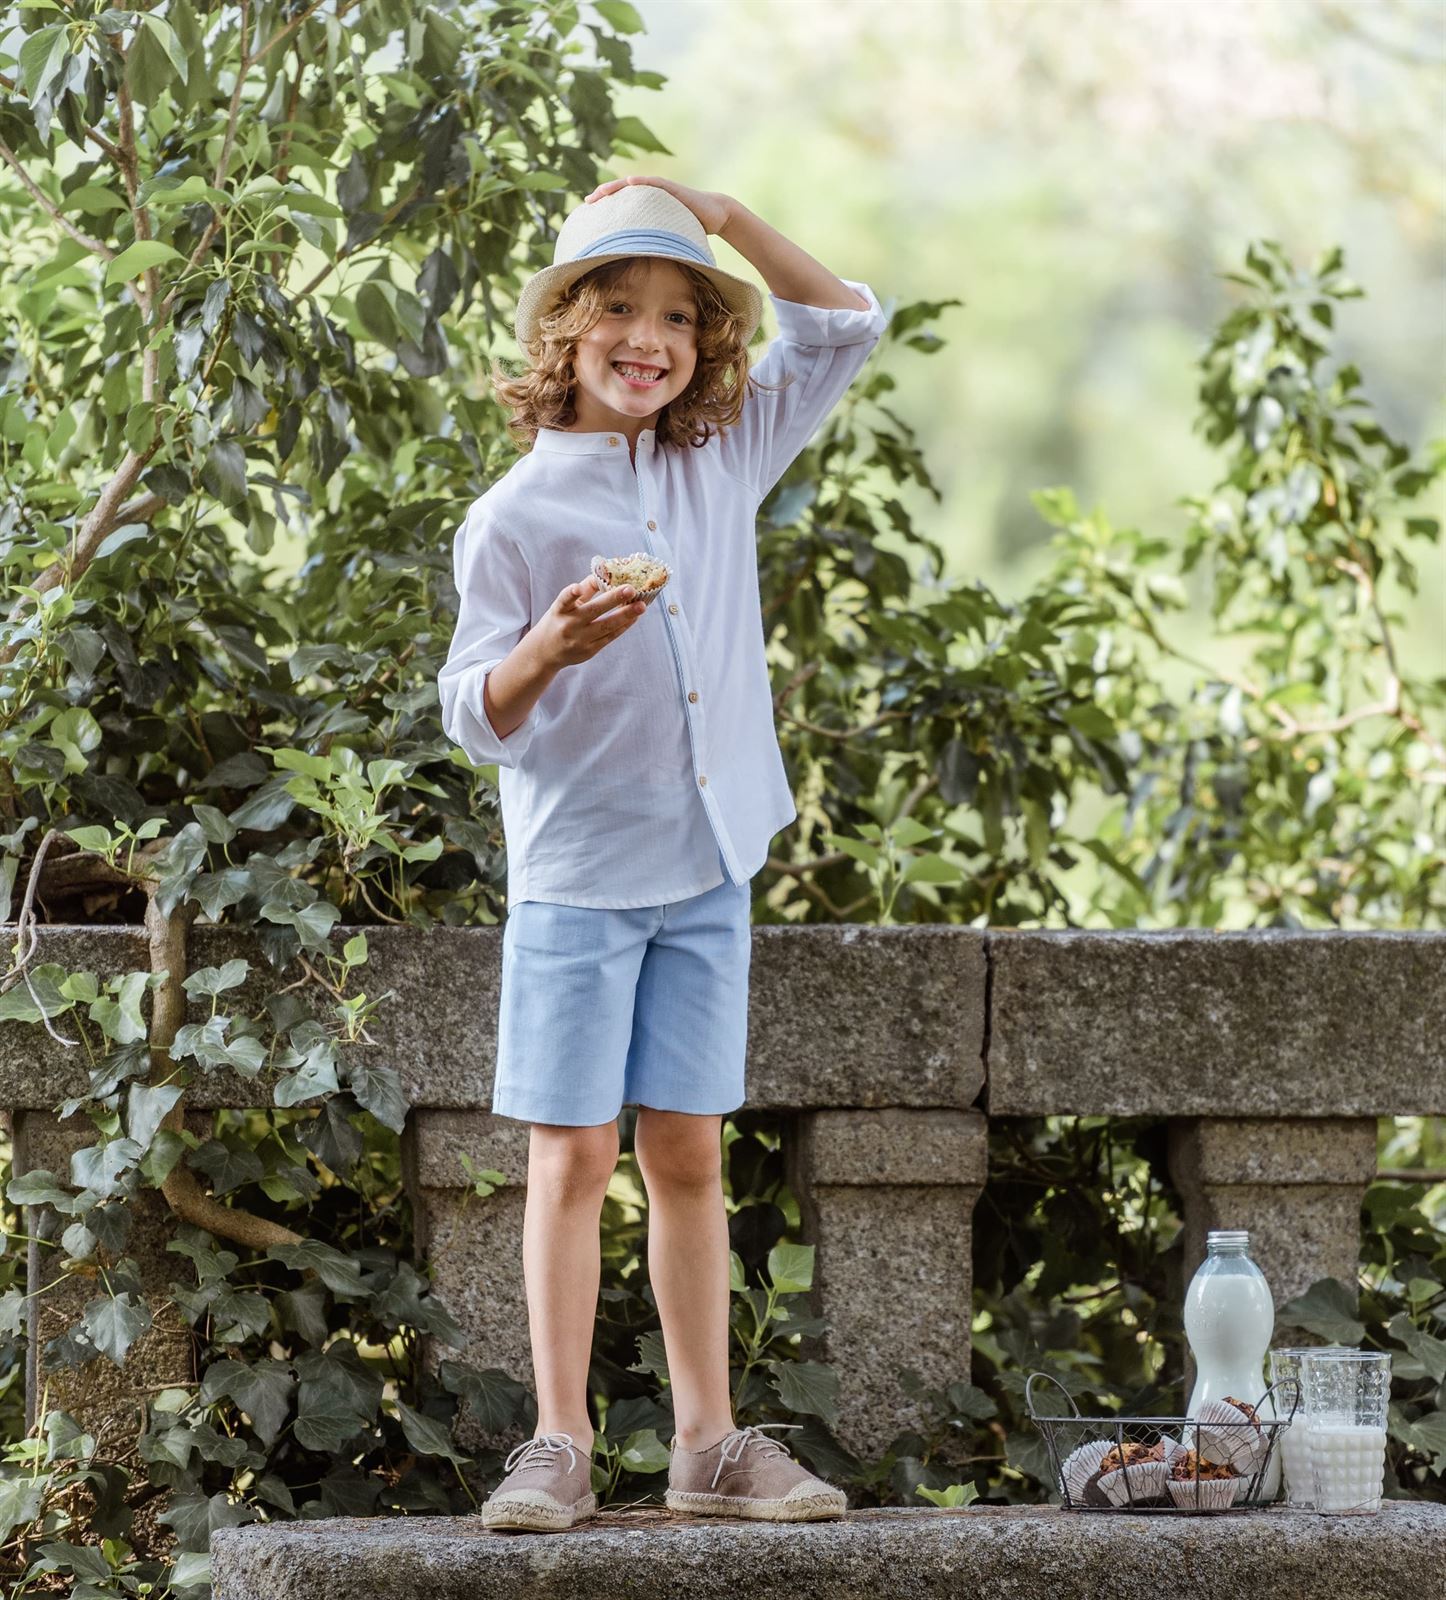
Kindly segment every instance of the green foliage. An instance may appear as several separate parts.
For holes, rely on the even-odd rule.
[[[210,1011],[151,1048],[167,971],[70,972],[14,946],[0,1020],[49,1030],[84,1053],[88,1089],[58,1109],[95,1128],[68,1171],[14,1178],[4,1198],[41,1218],[35,1251],[88,1288],[81,1314],[40,1352],[49,1371],[127,1356],[162,1316],[190,1331],[201,1381],[154,1396],[133,1440],[95,1440],[48,1406],[30,1433],[14,1426],[0,1479],[0,1564],[17,1595],[73,1578],[88,1594],[204,1591],[209,1531],[261,1517],[459,1511],[501,1467],[457,1445],[460,1418],[493,1432],[536,1423],[533,1398],[505,1373],[421,1360],[424,1337],[455,1348],[460,1335],[415,1268],[396,1137],[408,1111],[397,1072],[376,1057],[367,1025],[394,996],[368,989],[365,933],[333,949],[338,924],[489,925],[501,917],[505,865],[494,768],[474,769],[440,732],[434,683],[455,618],[449,543],[466,507],[514,458],[484,377],[521,279],[549,259],[556,226],[618,148],[661,149],[643,122],[613,113],[616,84],[659,85],[631,64],[634,7],[604,0],[597,25],[572,4],[275,10],[202,18],[187,0],[143,12],[23,10],[19,60],[1,62],[0,137],[38,187],[0,190],[9,272],[0,281],[0,809],[0,920],[17,920],[21,884],[51,921],[125,921],[181,933],[197,918],[249,931],[263,959],[184,973],[184,994]],[[1080,513],[1065,489],[1037,498],[1061,548],[1057,571],[1019,602],[939,581],[940,551],[915,530],[901,495],[934,487],[912,431],[891,406],[895,366],[939,349],[944,301],[895,308],[882,353],[762,508],[758,546],[770,666],[800,819],[761,878],[757,920],[1165,923],[1439,924],[1444,758],[1427,721],[1446,693],[1395,663],[1379,580],[1414,581],[1403,547],[1440,531],[1408,510],[1444,465],[1415,466],[1363,411],[1352,369],[1326,378],[1323,307],[1354,292],[1332,259],[1301,275],[1265,245],[1247,255],[1252,299],[1222,329],[1204,362],[1204,428],[1229,461],[1172,573],[1164,543]],[[862,1463],[836,1441],[837,1375],[812,1357],[811,1266],[773,1127],[743,1112],[725,1124],[731,1262],[730,1359],[738,1420],[791,1423],[800,1456],[879,1503],[1036,1496],[1041,1458],[1020,1414],[1022,1372],[1037,1365],[1120,1406],[1154,1391],[1174,1340],[1173,1225],[1154,1130],[1085,1123],[1003,1131],[980,1232],[978,1368],[925,1398],[934,1424]],[[604,1206],[604,1284],[592,1373],[604,1494],[649,1493],[670,1423],[667,1361],[645,1272],[645,1213],[614,1194]],[[1238,682],[1211,672],[1178,707],[1157,682],[1182,576],[1211,556],[1221,623],[1263,640]],[[148,1296],[126,1247],[135,1197],[181,1181],[286,1241],[253,1248],[183,1225],[165,1298]],[[13,1250],[0,1270],[0,1407],[18,1417],[26,1287]],[[1420,1268],[1386,1326],[1427,1378],[1435,1366],[1433,1269]],[[257,1110],[218,1114],[202,1136],[182,1117],[186,1087],[221,1069],[255,1082]],[[1413,1390],[1396,1433],[1416,1492],[1434,1493],[1434,1414]],[[486,1204],[502,1175],[464,1165],[471,1203]],[[1347,704],[1357,680],[1386,670],[1374,707]],[[1075,804],[1111,807],[1075,833]],[[1092,868],[1082,905],[1065,877]]]

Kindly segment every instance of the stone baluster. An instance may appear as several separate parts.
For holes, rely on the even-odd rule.
[[[1251,1236],[1251,1254],[1267,1278],[1277,1309],[1324,1276],[1355,1284],[1360,1256],[1360,1213],[1364,1191],[1376,1172],[1376,1121],[1370,1118],[1256,1119],[1203,1118],[1170,1124],[1169,1166],[1184,1203],[1186,1282],[1205,1255],[1205,1233],[1217,1229],[1248,1229]],[[1277,1332],[1293,1339],[1298,1331],[1283,1327]]]
[[[856,1453],[876,1456],[903,1430],[920,1427],[926,1419],[918,1403],[904,1391],[899,1374],[908,1367],[933,1387],[969,1377],[972,1327],[972,1212],[986,1177],[987,1133],[984,1116],[970,1110],[887,1108],[826,1110],[801,1114],[789,1152],[789,1183],[799,1201],[804,1236],[816,1245],[814,1298],[818,1313],[831,1323],[818,1357],[839,1369],[839,1440]]]
[[[432,1361],[454,1356],[480,1368],[500,1368],[532,1390],[534,1385],[522,1251],[530,1127],[525,1123],[478,1110],[420,1110],[414,1111],[403,1146],[408,1185],[414,1205],[416,1250],[429,1264],[433,1289],[468,1337],[467,1347],[455,1352],[432,1344]],[[461,1158],[465,1155],[476,1170],[493,1169],[508,1181],[488,1196],[479,1199],[470,1185]],[[470,1449],[485,1436],[468,1429],[464,1420],[457,1433]],[[509,1435],[486,1438],[495,1447],[524,1436],[520,1428]]]

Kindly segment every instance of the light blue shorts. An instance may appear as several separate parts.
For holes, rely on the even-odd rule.
[[[498,1115],[545,1124],[589,1126],[616,1120],[625,1103],[698,1114],[728,1114],[743,1105],[751,938],[751,887],[732,884],[726,874],[723,884],[683,901],[642,908],[599,909],[526,900],[509,909],[504,924],[497,1063],[491,1110]]]

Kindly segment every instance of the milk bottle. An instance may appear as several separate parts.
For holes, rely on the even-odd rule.
[[[1206,1257],[1195,1274],[1186,1293],[1183,1317],[1185,1332],[1197,1367],[1186,1415],[1196,1418],[1204,1405],[1230,1396],[1254,1406],[1262,1423],[1274,1419],[1274,1408],[1265,1396],[1264,1361],[1274,1327],[1273,1299],[1264,1276],[1248,1254],[1249,1233],[1243,1230],[1208,1232]],[[1278,1451],[1256,1492],[1268,1500],[1276,1495],[1281,1481]]]

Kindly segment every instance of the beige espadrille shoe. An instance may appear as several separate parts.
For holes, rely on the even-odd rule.
[[[839,1517],[848,1506],[844,1492],[824,1482],[790,1457],[780,1442],[766,1436],[763,1429],[801,1426],[786,1424],[762,1424],[734,1430],[708,1449],[694,1452],[681,1449],[674,1437],[665,1502],[669,1509],[682,1512],[775,1521],[808,1521]]]
[[[481,1515],[485,1527],[502,1530],[561,1531],[596,1514],[597,1500],[591,1489],[591,1452],[576,1446],[568,1433],[549,1433],[523,1442],[506,1457],[507,1476],[483,1505]]]

